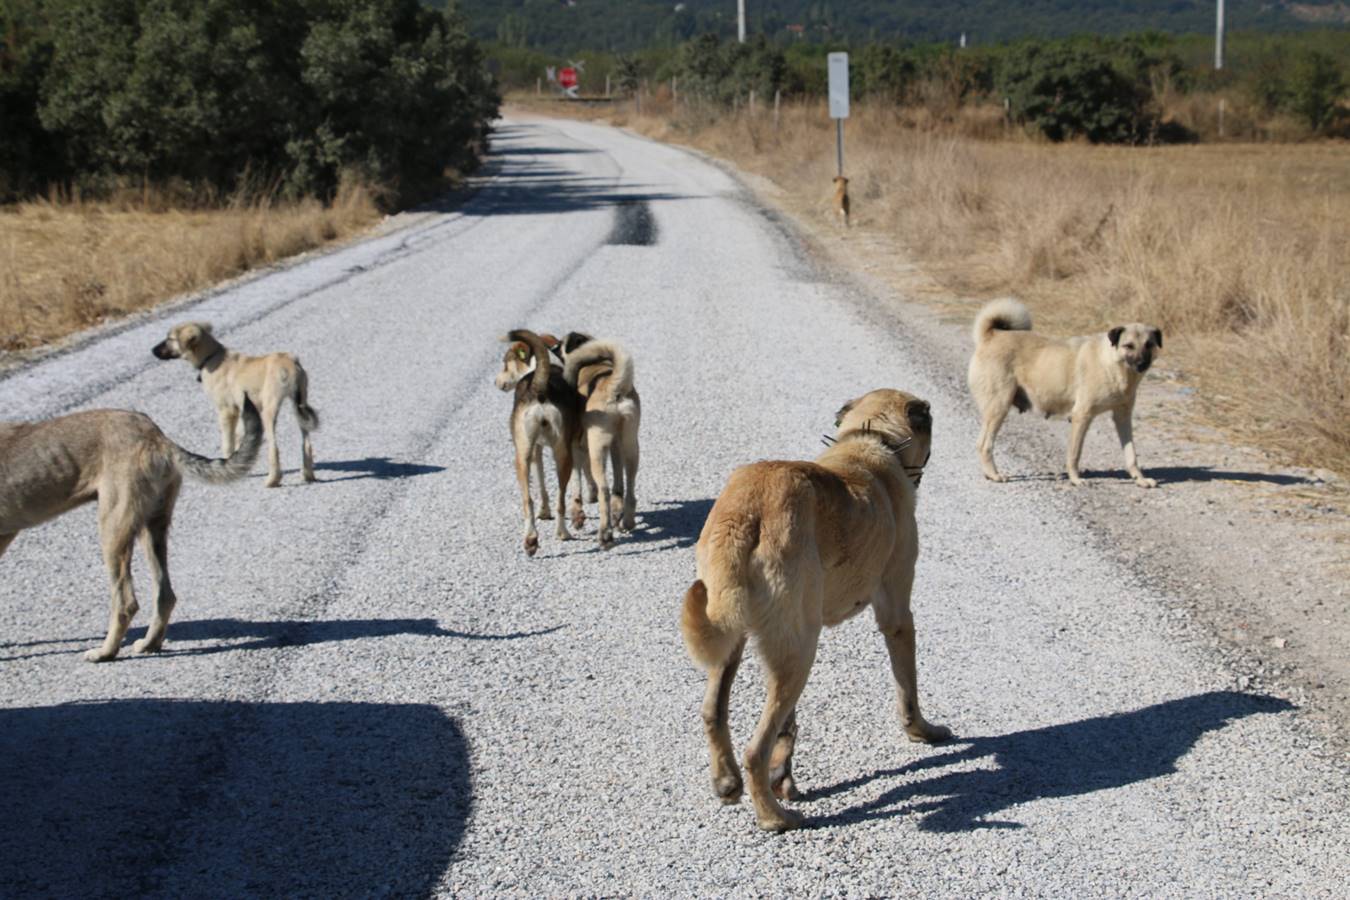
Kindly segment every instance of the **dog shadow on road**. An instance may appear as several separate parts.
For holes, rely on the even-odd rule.
[[[0,710],[0,883],[6,896],[430,896],[463,839],[473,802],[469,747],[456,720],[434,705],[397,703],[192,701],[129,699]]]
[[[315,468],[321,472],[333,472],[344,473],[340,477],[320,478],[321,481],[332,482],[370,478],[382,480],[398,479],[446,471],[444,466],[399,462],[383,457],[368,457],[360,460],[330,461],[316,463]]]
[[[548,635],[564,628],[562,624],[543,629],[502,633],[469,633],[443,628],[435,619],[368,619],[311,621],[303,620],[253,621],[226,618],[178,621],[169,625],[168,641],[159,656],[196,656],[227,652],[309,645],[351,640],[409,635],[479,641],[508,641]],[[0,663],[56,654],[75,653],[100,639],[86,636],[81,638],[69,638],[0,645],[6,648],[66,643],[76,645],[70,649],[40,651],[23,655],[0,657]],[[127,644],[145,635],[146,626],[138,626],[127,630]],[[216,642],[200,647],[181,647],[178,642]],[[133,660],[138,658],[124,647],[125,659]]]
[[[807,793],[803,799],[809,801],[845,793],[879,780],[904,780],[877,798],[831,815],[810,819],[810,827],[844,825],[921,813],[920,830],[936,832],[955,832],[989,828],[1022,828],[1019,823],[988,818],[1003,810],[1036,800],[1079,795],[1121,787],[1173,774],[1177,763],[1203,735],[1249,715],[1290,710],[1294,705],[1281,699],[1232,691],[1216,691],[1161,703],[1138,710],[991,737],[953,740],[954,748],[895,769],[884,770]],[[958,763],[992,761],[994,767],[917,777]]]
[[[1155,479],[1161,485],[1194,482],[1199,483],[1221,481],[1285,486],[1312,485],[1320,483],[1315,479],[1295,474],[1220,470],[1207,466],[1163,466],[1159,467],[1145,467],[1144,475]],[[1131,479],[1122,469],[1085,470],[1081,474],[1086,481],[1121,482],[1129,487]],[[1008,477],[1008,482],[1046,482],[1067,481],[1067,476],[1063,472],[1014,475]]]
[[[696,543],[715,500],[708,498],[695,500],[663,502],[638,513],[638,528],[630,536],[623,539],[617,551],[622,555],[629,555],[661,549],[686,548]],[[626,545],[658,544],[660,547],[645,547],[641,549],[623,550]]]

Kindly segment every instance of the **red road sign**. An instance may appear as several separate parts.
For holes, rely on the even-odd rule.
[[[567,89],[576,87],[578,83],[577,70],[572,67],[564,67],[559,73],[559,83],[562,88]]]

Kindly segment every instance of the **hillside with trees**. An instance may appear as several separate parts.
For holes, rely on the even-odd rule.
[[[1027,0],[1015,4],[993,0],[960,0],[895,3],[891,0],[746,0],[749,28],[775,43],[888,42],[955,42],[963,32],[972,44],[996,43],[1027,37],[1050,38],[1082,34],[1115,35],[1149,30],[1180,34],[1212,31],[1215,13],[1214,0],[1136,0],[1127,4],[1106,0]],[[459,0],[455,3],[476,37],[510,46],[564,53],[582,50],[632,51],[657,46],[676,46],[699,34],[734,35],[736,27],[736,3],[726,0]],[[1343,2],[1280,0],[1272,3],[1236,2],[1227,6],[1228,25],[1235,30],[1287,31],[1310,27],[1350,27],[1350,6]]]

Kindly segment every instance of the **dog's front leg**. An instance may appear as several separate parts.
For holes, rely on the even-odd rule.
[[[1123,450],[1126,469],[1137,485],[1146,488],[1152,488],[1157,486],[1156,480],[1145,477],[1138,465],[1132,435],[1132,405],[1127,405],[1113,410],[1113,419],[1120,442]]]
[[[1086,434],[1095,415],[1087,409],[1075,406],[1071,414],[1071,436],[1067,456],[1067,471],[1070,482],[1075,486],[1081,486],[1083,482],[1079,468],[1079,463]]]
[[[929,723],[921,713],[918,699],[915,628],[910,606],[910,596],[913,578],[913,559],[893,577],[890,584],[872,604],[878,627],[884,636],[897,689],[897,698],[902,727],[910,740],[915,742],[934,743],[945,740],[951,736],[951,730],[945,726]]]

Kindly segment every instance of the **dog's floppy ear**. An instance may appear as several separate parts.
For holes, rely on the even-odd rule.
[[[541,340],[548,349],[555,350],[559,348],[560,342],[556,337],[549,333],[541,333],[539,336]]]
[[[1161,350],[1163,346],[1163,337],[1161,329],[1155,327],[1151,329],[1151,336],[1154,344]]]
[[[1109,330],[1107,334],[1111,346],[1115,347],[1117,346],[1121,335],[1125,329],[1123,326],[1118,326]]]
[[[529,359],[531,354],[528,345],[522,342],[514,342],[509,350],[516,355],[520,360],[525,361]]]
[[[181,344],[189,350],[194,350],[200,342],[204,331],[199,327],[190,328],[185,337],[181,340]]]
[[[837,412],[834,424],[837,429],[840,426],[844,417],[852,410],[857,401],[857,399],[847,401]]]
[[[563,343],[564,352],[570,354],[580,346],[588,342],[593,339],[589,335],[582,333],[574,331],[568,333]]]
[[[928,402],[920,400],[914,400],[906,405],[906,416],[909,424],[916,433],[927,433],[931,431],[932,423],[931,409]]]
[[[208,335],[213,334],[213,325],[210,323],[200,323],[198,327],[202,333]]]

